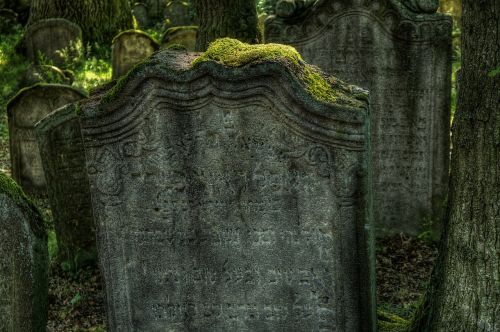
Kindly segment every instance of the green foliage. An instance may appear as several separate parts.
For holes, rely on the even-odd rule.
[[[492,78],[498,75],[500,75],[500,67],[497,68],[492,70],[488,73],[488,76]]]
[[[272,15],[275,13],[275,6],[277,2],[277,0],[258,0],[257,3],[257,9],[259,14],[263,14]]]

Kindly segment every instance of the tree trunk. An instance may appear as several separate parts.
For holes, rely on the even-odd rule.
[[[459,88],[458,110],[453,125],[453,148],[447,218],[439,257],[424,304],[412,327],[412,331],[492,331],[500,331],[500,74],[494,75],[493,70],[500,67],[500,0],[463,0],[462,33],[462,67]]]
[[[132,17],[128,0],[74,0],[70,1],[64,0],[32,0],[32,4],[30,12],[29,25],[39,20],[50,18],[64,18],[77,24],[82,28],[84,42],[103,42],[110,43],[115,35],[122,30],[130,29],[132,26]]]
[[[201,51],[205,51],[209,43],[219,38],[226,37],[234,38],[247,43],[258,43],[260,39],[260,32],[258,28],[258,18],[255,0],[193,0],[192,2],[197,13],[199,22],[199,28],[197,37],[196,50]]]

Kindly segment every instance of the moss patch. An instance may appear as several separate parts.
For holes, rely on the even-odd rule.
[[[403,332],[408,331],[409,325],[408,321],[396,315],[391,314],[381,310],[378,310],[377,314],[378,318],[378,330],[381,332]]]
[[[204,62],[213,61],[235,68],[242,67],[246,65],[268,61],[283,63],[292,69],[311,96],[320,101],[328,103],[337,103],[340,92],[335,90],[330,83],[327,76],[316,67],[306,64],[296,49],[290,46],[278,44],[268,44],[250,45],[231,38],[223,38],[212,42],[206,52],[201,56],[193,61],[192,65],[196,66]]]
[[[164,49],[179,51],[187,51],[187,49],[185,45],[179,44],[173,44],[168,46]]]
[[[0,194],[4,194],[8,197],[13,200],[15,204],[21,208],[27,215],[30,221],[42,221],[38,224],[37,222],[31,224],[34,232],[40,236],[45,238],[45,230],[41,228],[43,224],[43,219],[39,210],[29,198],[25,194],[15,181],[8,176],[2,172],[0,172]]]

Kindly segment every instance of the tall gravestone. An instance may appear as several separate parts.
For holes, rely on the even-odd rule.
[[[266,21],[266,42],[278,42],[292,45],[301,53],[305,60],[346,81],[370,90],[371,104],[372,154],[374,186],[374,217],[378,235],[403,232],[415,235],[422,231],[422,227],[430,220],[439,221],[448,181],[450,104],[451,40],[451,18],[445,15],[436,14],[437,0],[416,0],[406,1],[407,6],[396,0],[349,1],[341,0],[320,1],[304,12],[286,18],[274,17]]]
[[[96,262],[97,255],[95,241],[95,231],[92,212],[89,185],[85,163],[84,150],[76,104],[69,104],[53,112],[39,122],[36,127],[39,148],[43,163],[44,172],[47,183],[47,190],[52,211],[57,238],[59,260],[74,269]]]
[[[318,101],[309,94],[295,71],[278,61],[261,62],[235,69],[210,60],[191,67],[197,53],[162,51],[155,54],[98,103],[81,104],[81,121],[97,234],[100,261],[106,290],[109,331],[374,331],[374,316],[372,252],[369,244],[370,212],[366,94],[351,86],[335,87],[347,102],[334,104]],[[350,91],[357,91],[361,99],[357,100]]]
[[[23,89],[14,97],[9,102],[7,106],[10,138],[10,151],[13,177],[16,181],[27,193],[37,195],[44,195],[46,192],[46,182],[41,159],[36,138],[35,128],[35,124],[40,120],[56,109],[65,105],[86,97],[82,92],[70,86],[55,84],[46,84],[40,83],[28,88]]]
[[[48,268],[48,261],[47,238],[42,218],[39,212],[25,196],[15,182],[0,172],[0,331],[10,332],[19,331],[45,331],[47,318]]]
[[[40,55],[57,67],[64,67],[65,59],[61,52],[65,50],[68,55],[73,56],[79,52],[78,45],[82,39],[82,32],[79,26],[65,19],[59,18],[52,18],[50,19],[40,20],[29,26],[25,34],[24,39],[28,59],[38,64],[40,63]]]
[[[119,34],[114,38],[112,48],[112,75],[113,79],[117,79],[126,74],[134,66],[150,56],[159,49],[158,43],[145,33],[139,30],[129,30]]]

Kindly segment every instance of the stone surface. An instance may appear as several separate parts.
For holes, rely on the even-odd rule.
[[[266,22],[266,41],[289,44],[297,48],[307,62],[314,64],[346,81],[370,90],[371,106],[372,155],[374,187],[374,210],[377,235],[404,232],[414,235],[420,233],[428,220],[439,220],[448,182],[450,103],[451,39],[451,18],[441,14],[414,13],[397,1],[388,0],[372,1],[333,1],[319,1],[303,18],[291,19],[270,18]],[[420,6],[427,11],[433,7],[434,0],[412,1],[408,5]]]
[[[39,149],[41,154],[49,198],[53,216],[58,246],[58,259],[70,268],[75,269],[95,262],[97,257],[95,241],[95,235],[88,179],[85,164],[85,157],[79,122],[76,112],[77,104],[69,104],[53,112],[39,122],[36,127]]]
[[[147,58],[157,50],[159,49],[159,45],[149,36],[145,33],[139,30],[129,30],[119,34],[113,41],[112,50],[112,78],[117,79],[125,74],[134,66]]]
[[[192,68],[191,64],[197,55],[193,53],[162,51],[155,54],[98,102],[81,103],[81,121],[97,234],[97,240],[107,299],[108,331],[375,331],[373,264],[370,225],[371,210],[367,153],[367,95],[360,100],[354,98],[350,91],[358,90],[351,86],[342,92],[351,103],[326,104],[313,99],[289,69],[278,62],[263,62],[233,69],[214,62],[204,62]]]
[[[46,185],[42,164],[35,133],[35,124],[40,120],[53,111],[60,107],[83,98],[85,95],[80,91],[69,86],[56,84],[38,84],[31,87],[23,89],[12,99],[8,103],[7,107],[10,137],[10,151],[12,166],[12,176],[27,193],[35,195],[45,195]]]
[[[48,261],[47,238],[42,218],[34,206],[29,202],[16,184],[4,174],[0,172],[0,323],[0,331],[4,332],[25,331],[45,331],[47,316],[48,270]]]
[[[195,26],[183,26],[181,27],[176,27],[167,29],[163,36],[161,44],[161,48],[166,48],[173,45],[183,45],[188,52],[195,52],[196,39],[198,28]]]
[[[166,25],[168,27],[190,26],[194,25],[194,21],[188,1],[176,0],[172,0],[167,2],[165,13]]]
[[[72,57],[79,51],[75,48],[78,44],[81,44],[82,32],[79,26],[65,19],[59,18],[41,20],[29,26],[25,34],[24,41],[26,46],[27,58],[37,64],[41,63],[39,53],[48,61],[53,65],[64,68],[64,58],[61,54],[61,50],[67,50]]]

